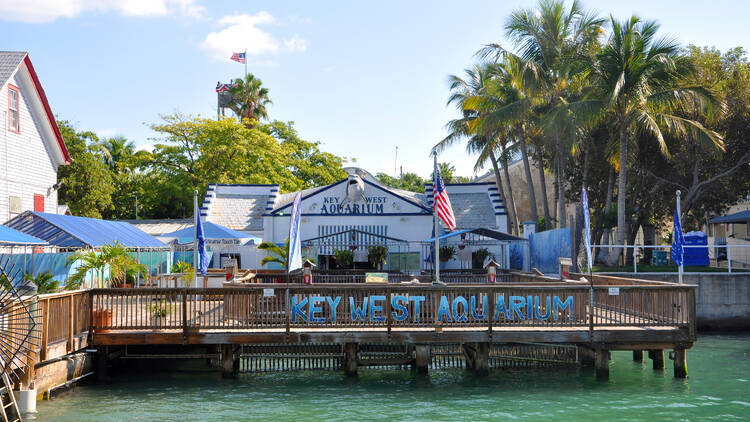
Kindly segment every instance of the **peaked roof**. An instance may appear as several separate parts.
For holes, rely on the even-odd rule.
[[[65,164],[69,164],[72,161],[68,151],[48,102],[47,98],[27,52],[0,51],[0,87],[4,86],[17,70],[23,67],[27,70],[35,91],[43,109],[46,119],[60,149]]]
[[[21,246],[38,245],[47,245],[46,241],[40,239],[2,225],[0,225],[0,245],[5,246],[13,246],[17,245]]]
[[[97,248],[116,242],[130,248],[140,247],[149,248],[168,248],[165,244],[128,223],[115,221],[110,221],[91,218],[27,211],[4,223],[9,227],[44,240],[55,246],[64,247]]]
[[[461,235],[467,233],[471,233],[503,241],[527,241],[528,239],[523,238],[514,236],[504,233],[497,231],[484,228],[477,228],[473,229],[469,229],[455,231],[439,236],[440,241],[441,240]],[[434,237],[429,239],[425,240],[425,242],[434,242]]]

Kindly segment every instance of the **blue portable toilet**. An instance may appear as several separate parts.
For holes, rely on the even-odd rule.
[[[684,235],[685,242],[685,246],[706,246],[704,247],[685,247],[683,255],[684,259],[684,266],[709,266],[710,264],[708,250],[708,239],[706,233],[699,231],[692,231],[694,232],[689,232]]]

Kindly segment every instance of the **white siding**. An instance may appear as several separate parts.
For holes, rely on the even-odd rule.
[[[9,210],[9,196],[17,196],[22,198],[22,211],[34,209],[34,194],[44,195],[45,199],[45,212],[56,213],[57,207],[57,191],[51,188],[57,182],[57,168],[41,135],[39,118],[47,118],[43,116],[34,116],[30,113],[27,99],[31,95],[36,95],[33,86],[24,85],[16,75],[7,82],[19,88],[20,92],[20,134],[8,130],[8,85],[3,86],[0,90],[0,146],[0,223],[8,220],[11,216]]]

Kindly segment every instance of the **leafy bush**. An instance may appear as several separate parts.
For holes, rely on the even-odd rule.
[[[29,281],[35,284],[37,288],[37,293],[41,294],[57,292],[59,289],[59,285],[58,281],[54,280],[54,275],[48,271],[40,273],[35,276],[33,276],[29,273],[26,274],[24,278]]]
[[[376,245],[368,247],[368,260],[373,267],[380,269],[386,263],[387,259],[388,248],[385,246],[379,245]]]
[[[485,260],[488,256],[494,258],[493,254],[486,248],[481,248],[472,253],[472,264],[474,269],[482,268]]]
[[[353,261],[353,252],[349,250],[335,250],[334,253],[336,261],[339,266],[343,268],[351,268]]]
[[[171,313],[175,305],[167,303],[163,300],[160,301],[154,302],[148,306],[149,311],[155,318],[164,317]]]
[[[440,247],[439,254],[439,258],[441,262],[446,262],[452,259],[455,255],[456,254],[456,250],[454,246],[451,246],[448,245]]]

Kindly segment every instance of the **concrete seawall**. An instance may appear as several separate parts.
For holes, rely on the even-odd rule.
[[[750,330],[750,273],[683,273],[683,283],[697,285],[696,306],[698,328],[702,330]],[[608,275],[678,283],[678,275],[674,273],[601,273]]]

